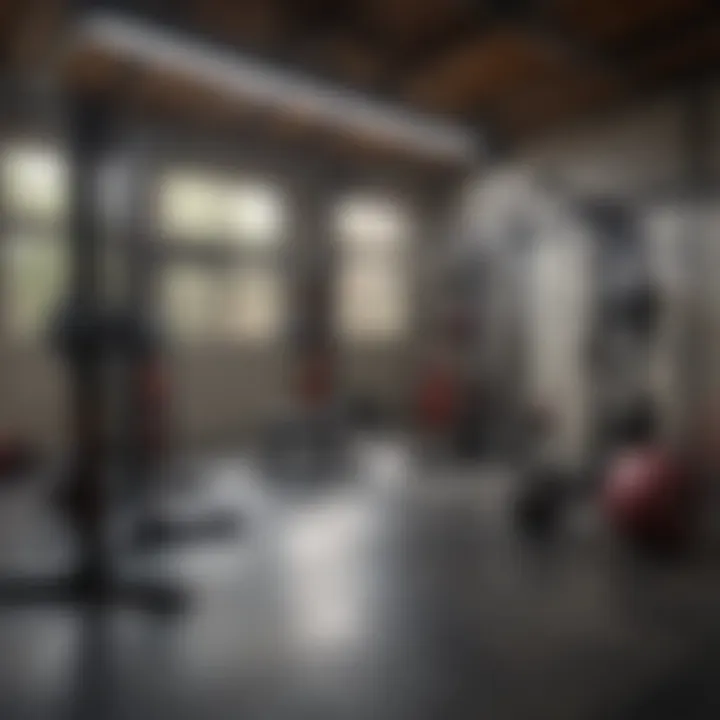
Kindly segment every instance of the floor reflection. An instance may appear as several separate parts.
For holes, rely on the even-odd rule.
[[[125,610],[102,614],[47,608],[0,613],[0,719],[5,720],[222,720],[238,717],[260,720],[435,720],[489,717],[494,719],[624,717],[621,709],[651,706],[633,693],[656,697],[658,684],[677,677],[674,697],[689,697],[686,690],[697,686],[710,695],[717,654],[707,651],[717,639],[713,628],[720,588],[715,569],[684,565],[682,573],[628,564],[623,574],[618,556],[567,543],[540,559],[514,537],[502,511],[508,479],[492,470],[459,476],[413,477],[412,458],[401,450],[381,447],[374,455],[366,448],[351,477],[307,491],[264,481],[244,464],[216,463],[193,490],[187,486],[183,501],[188,510],[216,503],[249,513],[249,530],[230,542],[193,548],[174,547],[149,559],[126,559],[128,569],[180,578],[192,591],[194,604],[179,618],[159,618]]]
[[[286,530],[287,594],[291,639],[294,646],[315,661],[320,661],[334,651],[350,649],[362,642],[368,631],[368,555],[373,527],[370,509],[361,503],[359,493],[346,491],[337,496],[322,501],[310,507],[291,514]]]

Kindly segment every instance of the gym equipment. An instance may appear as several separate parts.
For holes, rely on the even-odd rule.
[[[340,398],[338,371],[338,351],[328,310],[332,305],[330,275],[324,262],[307,270],[307,274],[301,278],[300,311],[294,319],[291,336],[294,347],[295,372],[291,400],[278,416],[271,419],[260,440],[260,454],[268,476],[296,481],[302,477],[311,477],[313,481],[334,479],[344,470],[349,458],[350,430],[349,415]]]
[[[421,412],[425,419],[426,427],[437,434],[446,433],[448,447],[454,459],[465,461],[477,460],[487,448],[489,435],[486,414],[488,408],[486,348],[487,336],[486,312],[489,296],[489,259],[484,249],[463,243],[463,238],[449,258],[447,265],[443,270],[439,336],[438,341],[447,357],[446,368],[432,367],[428,369],[427,387],[421,392],[429,394],[420,402],[426,406]]]
[[[260,439],[260,454],[267,476],[275,479],[296,481],[309,476],[315,481],[336,479],[339,471],[344,470],[349,458],[350,420],[341,404],[333,399],[326,404],[310,405],[299,402],[272,420],[265,429]]]
[[[608,521],[623,537],[644,547],[658,549],[676,548],[688,539],[695,525],[694,521],[697,508],[698,490],[689,471],[674,457],[666,451],[652,445],[643,445],[621,451],[610,465],[602,492],[602,504]]]
[[[545,442],[554,430],[554,417],[546,408],[535,405],[528,409],[518,433],[521,437],[522,451],[516,460],[518,483],[513,499],[513,517],[515,525],[527,539],[543,541],[553,539],[561,527],[566,508],[577,486],[578,478],[573,476],[562,464],[553,461],[546,452]]]
[[[650,262],[647,243],[639,229],[639,219],[631,208],[621,203],[600,200],[580,204],[581,216],[591,229],[595,250],[595,309],[588,341],[588,359],[591,363],[593,397],[594,453],[597,465],[601,465],[600,458],[606,458],[626,443],[647,440],[653,430],[652,389],[650,385],[650,358],[660,316],[659,297],[649,272]]]
[[[548,204],[540,197],[537,217],[527,201],[529,225],[542,243],[546,238],[578,236],[585,245],[582,262],[592,263],[592,271],[584,279],[592,302],[589,315],[573,315],[574,333],[568,341],[577,353],[577,387],[585,391],[571,430],[582,424],[571,461],[578,466],[576,489],[592,499],[603,498],[607,518],[622,535],[669,536],[689,532],[697,501],[697,475],[669,451],[677,447],[696,465],[709,465],[693,451],[703,431],[704,391],[708,394],[708,359],[712,358],[711,333],[703,322],[713,301],[695,291],[693,284],[703,279],[697,246],[705,247],[717,222],[714,214],[703,224],[675,223],[677,212],[663,213],[662,231],[673,235],[658,243],[658,230],[649,236],[644,207],[612,198],[562,200],[554,192]],[[560,517],[555,503],[563,504],[552,464],[534,448],[541,439],[522,422],[517,422],[518,447],[521,481],[511,507],[519,527],[547,527]],[[482,243],[495,248],[492,277],[501,279],[493,295],[501,320],[495,323],[496,349],[512,331],[526,340],[531,336],[525,320],[529,303],[513,305],[515,298],[523,298],[522,288],[508,280],[522,276],[525,285],[529,285],[523,269],[523,252],[512,253],[512,216],[485,230],[495,241]],[[623,495],[621,478],[626,477],[625,457],[645,453],[646,464],[635,470],[638,493]],[[524,372],[513,370],[509,376],[525,398]],[[514,201],[510,215],[523,216],[525,208]],[[673,516],[667,496],[677,498],[678,507]],[[532,178],[529,195],[536,194],[536,178]],[[510,367],[509,352],[498,366]],[[529,355],[518,345],[515,358]],[[505,406],[513,394],[505,391]],[[699,214],[697,208],[691,207],[690,216]]]
[[[590,315],[574,337],[579,341],[577,363],[586,363],[589,393],[586,400],[591,408],[588,441],[583,441],[584,457],[575,471],[570,494],[570,472],[556,467],[539,449],[548,435],[548,429],[532,428],[532,418],[528,418],[525,435],[529,456],[516,501],[516,517],[522,528],[539,526],[547,529],[559,520],[571,494],[595,494],[595,487],[604,483],[606,462],[619,448],[652,442],[656,436],[656,416],[649,370],[653,339],[657,332],[662,309],[658,289],[650,272],[648,251],[633,208],[609,199],[598,198],[573,203],[572,222],[577,228],[577,242],[588,242],[585,257],[594,264],[590,289],[593,302]],[[563,474],[567,483],[566,492],[561,488]]]
[[[112,428],[108,411],[107,368],[116,358],[120,346],[117,319],[110,316],[104,306],[101,273],[101,227],[97,198],[99,171],[109,138],[109,108],[105,97],[78,95],[69,99],[69,119],[72,183],[70,222],[70,240],[71,292],[54,330],[54,340],[66,363],[70,382],[73,438],[73,451],[66,478],[62,505],[66,521],[76,536],[78,553],[74,568],[68,573],[53,577],[29,577],[25,575],[0,578],[0,603],[14,605],[31,603],[111,605],[121,604],[161,613],[176,612],[185,606],[187,595],[179,587],[159,581],[125,577],[117,571],[115,548],[110,537],[111,510],[108,489],[110,458],[108,443]]]
[[[455,379],[451,370],[446,363],[436,362],[430,364],[424,372],[419,391],[418,408],[420,425],[426,431],[432,434],[440,434],[449,433],[456,418],[458,395]]]
[[[162,496],[168,492],[177,493],[184,489],[176,479],[164,471],[170,444],[170,389],[161,333],[151,320],[147,301],[151,294],[146,286],[150,281],[148,266],[150,257],[133,246],[126,255],[128,283],[124,307],[113,312],[110,333],[116,344],[116,357],[121,360],[125,372],[123,385],[127,392],[120,400],[124,406],[120,424],[124,431],[120,439],[119,464],[123,467],[121,492],[124,500],[136,516],[133,526],[132,546],[136,550],[151,551],[163,547],[232,540],[237,537],[241,524],[236,512],[221,508],[199,516],[177,517],[161,512]]]
[[[374,432],[388,425],[388,418],[380,404],[371,397],[357,396],[351,399],[347,402],[349,419],[355,429],[365,432]]]
[[[656,330],[660,316],[660,300],[657,290],[649,281],[639,281],[631,287],[622,289],[608,300],[603,311],[610,316],[604,320],[609,323],[615,320],[636,336],[648,338],[652,336]]]
[[[484,387],[481,381],[477,380],[473,382],[469,380],[461,396],[456,418],[456,426],[453,435],[453,449],[457,459],[470,461],[475,460],[482,456],[488,449],[489,426],[492,421],[491,405]]]
[[[527,538],[538,540],[547,540],[553,537],[560,527],[566,503],[570,496],[570,484],[569,479],[561,468],[547,464],[534,466],[520,476],[522,484],[515,496],[513,511],[516,525]]]
[[[30,473],[37,465],[39,461],[39,454],[28,442],[18,437],[10,436],[0,436],[0,482],[6,483],[16,481]]]
[[[599,231],[600,281],[594,355],[594,374],[596,379],[597,455],[609,459],[600,475],[600,495],[605,516],[612,527],[626,540],[653,549],[678,548],[688,539],[693,528],[698,494],[694,474],[675,452],[666,447],[668,437],[663,439],[651,380],[650,363],[660,325],[662,306],[657,279],[651,273],[652,266],[648,243],[638,230],[638,219],[627,209],[607,204],[594,207],[589,214]]]
[[[431,355],[420,372],[419,382],[415,392],[414,405],[415,427],[420,445],[419,450],[424,459],[433,463],[440,461],[445,464],[452,457],[454,434],[457,424],[459,400],[459,381],[450,353],[443,349]]]

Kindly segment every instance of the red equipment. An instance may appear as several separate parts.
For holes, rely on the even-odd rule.
[[[0,479],[4,480],[16,477],[25,473],[33,466],[36,459],[36,454],[30,445],[18,438],[10,436],[0,436]]]
[[[139,380],[142,403],[142,410],[140,414],[142,444],[145,451],[151,455],[158,457],[166,449],[167,441],[167,410],[170,394],[169,382],[164,364],[158,359],[154,359],[145,363],[138,368]]]
[[[438,432],[449,430],[456,416],[458,407],[458,394],[455,380],[449,368],[437,364],[428,371],[421,384],[419,402],[420,424],[427,430]]]
[[[611,465],[603,490],[603,504],[609,521],[624,537],[641,543],[675,545],[687,539],[694,525],[697,496],[696,488],[690,473],[669,452],[653,447],[639,447],[623,451]]]

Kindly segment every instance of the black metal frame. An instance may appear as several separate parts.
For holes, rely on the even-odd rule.
[[[72,183],[72,204],[70,214],[71,291],[67,311],[72,322],[87,321],[84,328],[92,327],[90,335],[66,337],[64,347],[70,380],[74,452],[63,505],[64,512],[77,538],[79,551],[75,569],[65,575],[45,577],[16,576],[0,579],[0,605],[50,604],[91,605],[128,605],[163,613],[181,610],[188,596],[178,588],[161,582],[125,580],[116,573],[107,538],[108,518],[108,500],[105,486],[107,465],[106,423],[107,417],[107,389],[104,379],[104,366],[108,348],[99,329],[104,327],[105,318],[102,293],[102,248],[99,232],[99,211],[96,194],[98,170],[110,139],[109,106],[104,98],[77,96],[71,99],[69,125]]]

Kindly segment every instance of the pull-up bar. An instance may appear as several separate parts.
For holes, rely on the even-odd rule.
[[[354,91],[321,83],[305,75],[274,68],[232,51],[219,49],[190,36],[139,20],[107,12],[96,12],[79,19],[72,51],[98,50],[114,59],[131,62],[190,80],[205,88],[212,88],[224,96],[261,107],[301,117],[308,122],[344,131],[354,136],[377,141],[415,153],[461,164],[470,164],[475,161],[479,148],[478,135],[462,125],[435,118],[388,103],[383,103]]]

